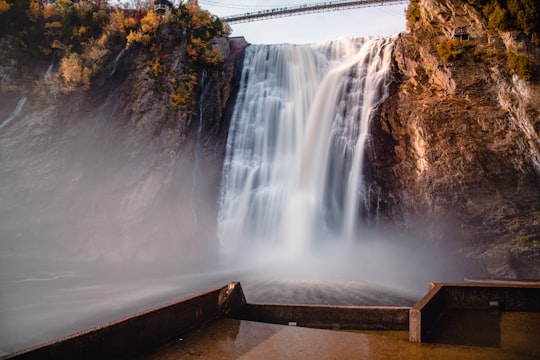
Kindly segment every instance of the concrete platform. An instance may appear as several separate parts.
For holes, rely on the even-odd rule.
[[[408,331],[379,330],[363,331],[324,330],[229,319],[221,319],[211,324],[148,354],[135,358],[136,360],[211,359],[327,359],[361,359],[365,360],[392,359],[462,359],[479,360],[538,359],[540,355],[540,331],[540,313],[534,318],[529,318],[530,327],[523,327],[523,320],[529,314],[519,313],[506,313],[502,315],[501,340],[496,346],[490,344],[483,346],[457,346],[453,344],[414,343],[408,342]]]
[[[2,359],[56,359],[178,359],[204,358],[215,359],[301,359],[305,358],[328,359],[360,358],[365,359],[410,358],[525,359],[540,359],[540,283],[526,284],[432,284],[431,290],[413,307],[390,307],[247,304],[241,285],[234,282],[217,288],[60,339],[9,355]]]

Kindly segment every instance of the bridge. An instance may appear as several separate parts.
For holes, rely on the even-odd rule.
[[[221,18],[230,24],[257,21],[275,18],[322,12],[342,10],[374,6],[384,6],[401,4],[405,4],[409,3],[409,0],[359,0],[355,1],[345,0],[336,0],[338,1],[333,1],[284,7],[275,8],[251,12],[223,17]]]

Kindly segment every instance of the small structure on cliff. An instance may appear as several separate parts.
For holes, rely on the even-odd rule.
[[[162,16],[166,13],[171,11],[173,4],[168,0],[154,0],[154,10],[158,15]]]
[[[459,39],[463,41],[468,41],[470,38],[470,36],[468,28],[465,26],[459,26],[454,29],[452,33],[452,37],[455,39]]]

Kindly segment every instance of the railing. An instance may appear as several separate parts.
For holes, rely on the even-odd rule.
[[[409,3],[409,0],[358,0],[356,1],[339,0],[313,4],[306,4],[288,7],[283,7],[263,10],[228,16],[221,18],[230,24],[263,20],[282,17],[293,16],[303,14],[342,10],[373,6],[385,6]]]

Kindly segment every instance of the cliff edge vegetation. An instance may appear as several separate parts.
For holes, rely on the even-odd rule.
[[[206,248],[215,249],[215,201],[219,187],[226,130],[222,122],[232,93],[231,84],[235,69],[235,56],[246,42],[228,40],[228,25],[199,7],[196,0],[184,2],[159,16],[154,10],[153,3],[142,2],[130,9],[113,6],[105,1],[73,1],[9,0],[0,2],[0,132],[0,206],[2,254],[36,254],[54,257],[58,251],[74,259],[116,261],[127,258],[144,261],[159,255],[176,261],[180,253],[189,261],[197,261]],[[168,247],[165,256],[159,247]]]
[[[179,119],[185,118],[189,112],[195,109],[202,70],[211,73],[222,69],[226,61],[215,39],[228,36],[230,29],[223,21],[200,8],[196,0],[187,1],[160,14],[154,11],[153,2],[140,2],[129,9],[111,5],[106,1],[82,1],[60,0],[56,1],[26,0],[6,1],[0,2],[1,64],[1,83],[3,91],[33,92],[38,94],[41,100],[55,100],[58,96],[79,90],[89,90],[95,80],[116,66],[126,51],[144,53],[146,68],[138,70],[155,79],[160,91],[166,93],[171,110],[180,110]],[[172,53],[174,45],[179,48]]]

